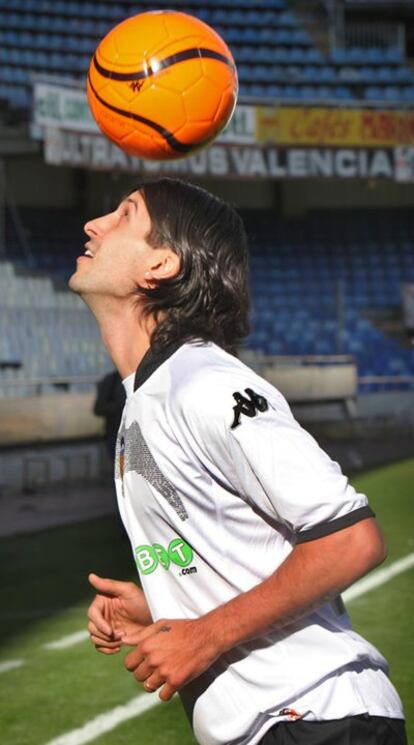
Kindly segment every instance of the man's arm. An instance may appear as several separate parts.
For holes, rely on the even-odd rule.
[[[319,539],[299,544],[276,571],[268,578],[253,588],[196,620],[161,620],[143,630],[134,638],[124,638],[123,642],[137,644],[136,648],[126,657],[125,664],[138,680],[145,681],[148,690],[161,688],[160,699],[167,701],[181,687],[204,672],[219,656],[233,647],[270,629],[280,629],[303,617],[337,595],[363,575],[383,561],[386,554],[384,541],[375,519],[370,518]]]
[[[229,602],[211,613],[213,626],[220,629],[223,651],[270,628],[279,629],[301,618],[336,596],[358,579],[383,561],[386,555],[384,540],[375,519],[370,518],[320,539],[299,544],[274,574],[259,585]]]

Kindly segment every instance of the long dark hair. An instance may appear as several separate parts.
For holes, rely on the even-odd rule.
[[[241,218],[232,207],[200,187],[172,178],[162,178],[158,180],[144,182],[136,187],[143,196],[151,221],[151,228],[146,238],[149,245],[155,248],[167,245],[180,257],[180,269],[176,277],[158,281],[157,286],[150,289],[139,287],[137,292],[146,296],[145,312],[155,317],[157,324],[151,340],[151,347],[155,350],[160,350],[173,343],[200,339],[214,342],[234,354],[241,339],[249,332],[248,313],[249,307],[247,238]]]

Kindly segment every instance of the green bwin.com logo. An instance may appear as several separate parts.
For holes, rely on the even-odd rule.
[[[161,544],[145,545],[146,544],[135,547],[135,559],[139,572],[145,575],[150,574],[157,568],[159,564],[167,571],[171,563],[183,568],[188,566],[193,561],[193,552],[190,546],[180,538],[175,538],[171,542],[166,550]]]

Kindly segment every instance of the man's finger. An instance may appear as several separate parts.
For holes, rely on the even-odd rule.
[[[144,656],[140,650],[136,648],[125,657],[124,664],[127,669],[131,672],[135,671],[136,668],[141,664],[144,659]]]
[[[161,686],[164,681],[154,672],[154,673],[144,680],[143,685],[144,690],[149,693],[154,692]]]
[[[104,633],[91,621],[89,621],[87,628],[91,636],[95,636],[99,638],[103,641],[112,642],[117,639],[119,644],[120,637],[116,634],[113,633],[109,634]]]
[[[99,632],[106,635],[110,638],[114,637],[113,636],[113,630],[111,626],[105,618],[103,614],[104,610],[104,606],[100,604],[95,601],[89,608],[88,615],[89,621],[93,623],[96,627]]]
[[[133,647],[137,646],[140,641],[142,641],[141,636],[141,632],[137,632],[136,634],[122,635],[122,633],[119,634],[119,637],[122,642],[125,646],[133,646]]]
[[[122,644],[121,646],[119,641],[110,641],[104,638],[90,634],[90,640],[93,645],[97,647],[99,646],[103,646],[109,649],[121,649]]]
[[[159,695],[160,700],[161,700],[165,702],[170,700],[177,691],[177,689],[170,684],[169,683],[165,683],[160,692]]]
[[[110,655],[118,653],[121,651],[121,647],[117,646],[119,647],[110,648],[106,646],[95,645],[95,647],[96,651],[101,653],[103,654]]]
[[[140,664],[136,667],[133,674],[136,679],[141,682],[147,680],[151,675],[155,674],[155,668],[148,662],[148,658],[144,658]]]
[[[131,590],[136,589],[135,583],[116,580],[108,578],[103,578],[93,573],[89,573],[88,579],[91,585],[102,594],[112,597],[121,597],[130,594]]]
[[[160,622],[157,622],[141,628],[143,629],[135,634],[126,634],[122,635],[122,642],[127,645],[139,645],[146,639],[153,636],[159,632]]]

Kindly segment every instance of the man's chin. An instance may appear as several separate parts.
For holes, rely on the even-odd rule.
[[[82,277],[75,271],[71,276],[68,281],[68,286],[71,291],[81,296],[83,299],[87,292],[87,289],[85,281],[83,281]]]
[[[76,293],[80,291],[79,286],[77,274],[77,272],[74,272],[71,276],[68,281],[68,285],[69,289]]]

